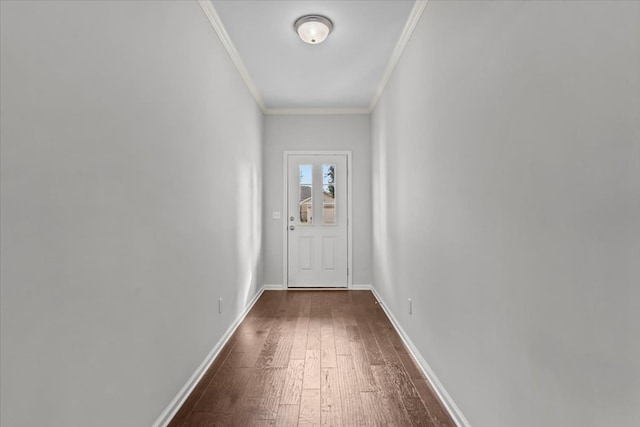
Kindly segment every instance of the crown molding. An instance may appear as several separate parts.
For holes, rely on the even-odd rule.
[[[264,114],[267,109],[262,98],[245,65],[238,53],[221,21],[219,16],[210,0],[197,0],[200,6],[211,25],[217,34],[224,47],[253,97]]]
[[[416,25],[423,13],[429,0],[416,0],[416,1],[401,35],[390,58],[382,78],[374,94],[369,108],[369,112],[373,112],[377,103],[385,88],[414,30]]]
[[[265,108],[264,113],[268,115],[330,115],[369,114],[370,110],[367,108]]]
[[[373,111],[389,80],[416,26],[426,7],[429,0],[416,0],[407,22],[390,58],[382,78],[377,87],[369,107],[365,108],[267,108],[262,97],[234,45],[213,5],[210,0],[197,0],[206,17],[215,31],[255,101],[263,113],[267,115],[337,115],[360,114],[369,114]]]

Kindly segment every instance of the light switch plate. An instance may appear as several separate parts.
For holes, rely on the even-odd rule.
[[[274,211],[272,214],[272,219],[276,220],[281,219],[281,215],[279,211]]]

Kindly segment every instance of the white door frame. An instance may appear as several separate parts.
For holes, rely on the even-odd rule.
[[[310,156],[317,155],[345,155],[347,159],[347,258],[347,289],[351,289],[353,281],[352,278],[353,274],[352,263],[352,181],[352,150],[337,151],[319,150],[308,151],[300,150],[285,150],[283,154],[283,213],[284,221],[282,221],[283,235],[283,285],[286,290],[288,287],[288,220],[288,175],[289,171],[288,164],[288,157],[291,155],[306,155]]]

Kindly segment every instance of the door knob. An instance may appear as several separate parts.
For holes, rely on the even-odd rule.
[[[289,228],[290,230],[294,230],[295,228],[292,224]]]

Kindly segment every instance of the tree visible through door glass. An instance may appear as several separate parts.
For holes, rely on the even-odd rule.
[[[331,165],[323,164],[323,170],[323,219],[322,221],[323,225],[336,225],[336,202],[335,195],[336,190],[335,185],[336,173],[336,169],[335,165]]]
[[[313,224],[313,169],[312,165],[299,165],[299,220],[300,224]]]

